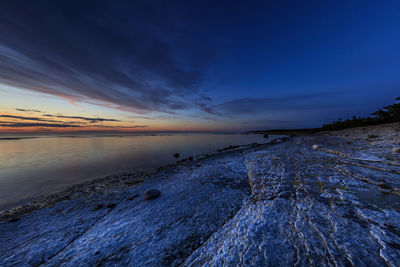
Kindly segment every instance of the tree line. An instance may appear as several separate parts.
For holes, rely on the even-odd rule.
[[[341,119],[335,122],[328,124],[322,125],[322,130],[337,130],[354,127],[360,127],[364,126],[395,122],[400,122],[400,103],[396,103],[386,106],[371,114],[367,117],[360,117],[354,116],[350,119],[343,120]],[[400,96],[395,100],[400,102]]]

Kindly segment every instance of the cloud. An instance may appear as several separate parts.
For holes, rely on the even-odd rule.
[[[239,98],[214,105],[202,103],[198,103],[198,105],[203,111],[207,113],[225,117],[234,117],[238,115],[255,114],[262,114],[273,111],[274,112],[278,112],[314,110],[319,110],[343,107],[347,107],[348,105],[339,104],[335,102],[326,101],[326,99],[331,94],[327,93],[322,94],[303,94],[273,98]]]
[[[126,126],[114,126],[98,125],[93,125],[93,126],[101,128],[112,128],[129,129],[142,128],[146,128],[150,126],[146,125],[142,125]]]
[[[72,127],[74,128],[85,127],[88,125],[80,125],[68,123],[43,123],[21,122],[10,122],[0,121],[0,127],[15,127],[19,128],[38,127],[59,128],[67,128]],[[90,125],[90,127],[102,128],[111,129],[129,129],[144,128],[148,127],[147,125],[143,125],[123,126],[119,126],[97,125]],[[1,117],[7,117],[12,118],[17,117],[19,116],[0,116]]]
[[[44,1],[41,5],[28,1],[23,3],[24,9],[19,1],[9,1],[1,5],[0,13],[0,83],[24,88],[65,98],[72,102],[81,101],[144,114],[151,111],[157,111],[170,113],[191,108],[190,101],[194,98],[210,99],[199,92],[199,87],[202,81],[202,74],[211,56],[205,56],[204,50],[212,54],[212,48],[192,38],[185,38],[187,33],[176,19],[171,19],[170,13],[174,12],[173,7],[165,7],[156,1],[128,2],[123,5],[116,5],[108,1],[86,1],[74,6],[73,1]]]
[[[129,129],[144,128],[149,127],[146,125],[132,125],[131,126],[132,122],[126,123],[123,125],[111,125],[95,124],[93,123],[114,122],[123,122],[117,119],[101,118],[90,117],[76,116],[70,116],[59,114],[43,114],[42,117],[23,116],[7,114],[0,114],[0,118],[4,118],[13,119],[13,121],[0,121],[0,127],[22,128],[33,127],[60,128],[66,128],[70,127],[79,128],[86,127],[94,128],[111,130],[112,129]],[[68,121],[48,119],[45,117],[56,118],[66,118],[70,120]]]
[[[138,119],[155,120],[156,118],[144,116],[129,116],[129,118]]]
[[[29,109],[16,108],[15,110],[23,112],[32,112],[41,113],[43,112],[39,110]]]
[[[89,123],[104,122],[119,122],[121,121],[116,119],[98,118],[94,118],[78,116],[70,116],[60,115],[44,114],[43,116],[49,117],[62,118],[76,119],[81,120],[88,121]]]
[[[51,122],[60,122],[58,121],[52,120],[40,118],[38,117],[28,117],[24,116],[10,115],[4,115],[0,114],[0,117],[5,118],[9,118],[23,120],[34,121]]]
[[[64,118],[80,120],[86,121],[90,123],[105,122],[119,122],[121,121],[116,119],[98,118],[87,117],[77,116],[70,116],[60,115],[44,114],[43,116],[55,118]],[[53,122],[61,122],[63,121],[59,121],[42,118],[36,117],[19,116],[15,115],[4,115],[0,114],[0,117],[6,118],[10,118],[24,120],[34,121]]]
[[[75,127],[73,128],[81,127],[80,125],[70,124],[65,124],[47,123],[16,123],[0,122],[0,126],[7,127],[16,127],[20,128],[27,127],[45,127],[58,128],[62,128]]]

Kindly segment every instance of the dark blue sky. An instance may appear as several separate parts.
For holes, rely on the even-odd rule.
[[[171,129],[189,119],[211,129],[239,129],[313,127],[330,121],[355,115],[367,115],[382,106],[393,102],[400,94],[400,2],[395,1],[141,1],[17,1],[0,2],[0,84],[61,97],[79,103],[89,103],[117,110],[151,120],[173,121]],[[46,104],[42,102],[38,109],[46,109]]]

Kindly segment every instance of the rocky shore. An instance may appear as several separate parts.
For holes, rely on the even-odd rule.
[[[395,124],[382,125],[293,137],[274,144],[234,149],[197,160],[184,162],[155,171],[117,176],[74,187],[22,207],[1,213],[0,230],[0,266],[46,266],[65,265],[69,266],[118,265],[141,266],[197,266],[201,265],[218,266],[246,265],[261,266],[352,266],[400,266],[400,154],[397,149],[400,145],[400,133]]]

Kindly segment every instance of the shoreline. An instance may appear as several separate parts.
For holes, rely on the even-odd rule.
[[[173,164],[142,170],[138,170],[130,172],[120,172],[102,177],[96,178],[78,183],[71,184],[60,190],[32,197],[25,200],[16,201],[8,204],[3,205],[11,207],[0,208],[0,221],[7,220],[25,215],[40,209],[51,207],[60,202],[77,198],[89,197],[95,194],[103,194],[121,191],[130,186],[143,183],[145,179],[157,174],[161,170],[173,169],[190,164],[198,164],[203,160],[208,158],[233,152],[243,151],[251,149],[260,148],[284,141],[290,138],[285,136],[274,139],[267,143],[260,144],[254,143],[246,145],[232,146],[215,150],[215,152],[195,155],[193,161],[188,158],[178,160]]]
[[[115,180],[108,178],[106,184],[98,183],[98,190],[82,196],[77,185],[65,199],[50,206],[26,213],[0,222],[0,266],[30,265],[34,266],[79,265],[180,266],[260,265],[271,264],[278,266],[300,265],[306,266],[315,261],[324,266],[351,264],[357,266],[371,265],[378,266],[396,266],[400,264],[399,236],[400,226],[400,133],[391,125],[392,124],[289,137],[285,141],[245,148],[237,148],[192,161],[188,160],[158,169],[141,180],[139,175],[134,180],[128,175],[116,184],[133,183],[122,187],[110,187]]]
[[[7,220],[11,218],[22,216],[34,211],[45,208],[51,207],[60,202],[77,198],[85,197],[89,197],[93,194],[115,192],[121,191],[132,185],[143,183],[145,179],[156,174],[161,170],[174,169],[181,166],[185,166],[185,164],[195,164],[207,158],[237,151],[244,151],[252,149],[263,148],[295,137],[319,135],[327,135],[347,138],[353,141],[364,139],[373,144],[380,140],[369,140],[367,135],[376,135],[376,128],[380,134],[382,128],[392,128],[396,127],[396,123],[388,123],[386,124],[374,125],[363,127],[356,127],[334,131],[321,131],[315,132],[291,130],[285,131],[253,131],[252,134],[261,134],[266,133],[272,135],[282,136],[263,144],[255,143],[246,145],[230,146],[216,150],[212,153],[195,155],[193,161],[188,158],[177,160],[175,163],[153,168],[145,169],[141,169],[129,172],[118,172],[104,177],[100,177],[78,183],[69,184],[65,188],[44,194],[34,196],[25,200],[16,201],[9,204],[3,204],[11,207],[0,208],[0,221]],[[387,143],[391,138],[385,137],[383,142]],[[400,145],[400,138],[397,144]],[[391,142],[396,144],[396,141]],[[358,134],[351,133],[358,132]]]

